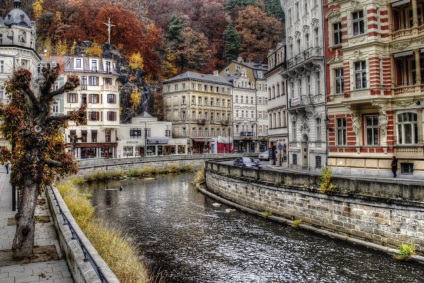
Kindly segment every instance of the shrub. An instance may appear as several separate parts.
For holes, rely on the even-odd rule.
[[[407,260],[411,258],[411,256],[416,255],[415,248],[412,244],[401,244],[398,248],[398,252],[399,254],[395,256],[396,259],[401,260]]]
[[[294,228],[298,228],[301,223],[302,223],[302,219],[297,219],[295,220],[291,223],[292,228],[293,227]]]
[[[263,217],[267,218],[271,216],[272,214],[272,212],[270,211],[264,211],[263,213]]]
[[[83,177],[75,177],[71,179],[72,184],[79,186],[82,186],[80,185],[84,184],[85,181]]]
[[[167,163],[166,170],[169,173],[176,173],[180,172],[180,168],[178,167],[179,166],[173,163],[169,163],[168,165]]]
[[[321,174],[320,192],[322,193],[326,193],[329,191],[333,191],[335,188],[335,186],[332,182],[331,184],[332,177],[332,173],[330,167],[327,167],[327,166],[322,169]]]

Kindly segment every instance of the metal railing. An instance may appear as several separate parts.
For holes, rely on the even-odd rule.
[[[86,247],[79,236],[78,235],[68,219],[62,210],[57,199],[55,192],[51,190],[55,203],[56,201],[56,205],[59,209],[59,212],[63,219],[63,225],[69,226],[68,227],[71,233],[72,239],[76,240],[82,251],[84,256],[84,262],[89,262],[98,276],[101,281],[101,282],[106,283],[110,283],[109,282],[106,278],[101,269],[96,263]]]

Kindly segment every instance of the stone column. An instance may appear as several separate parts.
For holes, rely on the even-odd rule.
[[[419,88],[417,93],[420,93],[420,86],[422,82],[421,81],[421,71],[420,54],[420,49],[415,49],[414,52],[415,57],[416,71],[416,86]]]
[[[424,142],[423,141],[423,108],[417,108],[417,112],[418,126],[418,143],[419,145],[423,145]]]
[[[418,27],[418,17],[417,10],[418,12],[417,4],[417,0],[413,0],[411,1],[412,3],[413,21],[413,26],[414,28]]]

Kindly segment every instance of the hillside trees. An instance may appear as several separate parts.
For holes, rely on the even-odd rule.
[[[86,121],[85,106],[67,115],[57,116],[51,116],[51,106],[56,96],[70,91],[79,86],[79,79],[75,76],[69,76],[67,81],[61,88],[54,90],[53,86],[59,75],[59,66],[53,67],[48,65],[42,69],[45,80],[40,86],[40,93],[39,98],[31,88],[32,73],[25,69],[16,70],[13,76],[6,84],[6,90],[10,103],[0,107],[0,115],[3,122],[0,127],[1,131],[14,147],[12,152],[3,147],[0,162],[10,159],[14,169],[11,174],[11,184],[22,191],[17,215],[16,213],[17,226],[12,248],[13,254],[16,259],[30,258],[33,253],[35,224],[34,214],[37,202],[37,197],[44,188],[52,184],[56,175],[62,176],[69,173],[76,173],[77,167],[70,154],[65,151],[63,128],[67,127],[68,120],[76,121],[77,125]]]
[[[231,62],[229,61],[234,60],[238,57],[241,44],[241,36],[235,31],[234,26],[231,24],[229,24],[223,35],[224,41],[224,52],[223,57],[226,62]]]
[[[240,56],[250,59],[257,62],[260,61],[265,62],[267,51],[280,40],[283,33],[283,26],[279,20],[266,16],[268,15],[258,7],[248,6],[247,7],[239,11],[235,26],[236,31],[241,35],[242,39],[240,50]]]

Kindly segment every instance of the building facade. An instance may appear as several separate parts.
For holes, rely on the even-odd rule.
[[[32,89],[33,89],[37,92],[38,88],[39,70],[39,66],[41,59],[35,50],[36,38],[36,29],[35,22],[30,20],[28,16],[24,11],[20,9],[20,1],[14,0],[14,8],[6,15],[4,19],[0,17],[0,102],[7,105],[8,101],[4,87],[4,83],[13,76],[13,72],[21,68],[24,68],[30,71],[33,75]],[[9,143],[0,135],[0,146],[9,146]]]
[[[268,106],[267,110],[269,115],[269,130],[268,134],[269,138],[269,146],[272,150],[273,156],[271,156],[278,166],[288,166],[287,156],[288,138],[288,127],[287,90],[286,79],[283,79],[282,73],[284,69],[285,59],[285,41],[284,41],[277,44],[275,48],[269,51],[268,56],[268,71],[266,75],[267,79],[268,91],[267,95],[268,99]]]
[[[286,62],[282,74],[288,86],[288,129],[289,133],[288,162],[289,167],[294,168],[315,171],[320,171],[322,166],[326,164],[325,104],[324,79],[324,46],[322,12],[322,1],[308,1],[288,0],[281,3],[286,16]]]
[[[151,156],[156,156],[182,154],[187,154],[188,150],[186,138],[176,139],[172,138],[172,122],[161,121],[145,112],[139,116],[131,118],[131,123],[121,124],[118,130],[118,146],[117,150],[118,158],[125,158]]]
[[[64,82],[68,74],[77,75],[80,79],[80,86],[76,89],[63,95],[63,104],[64,113],[69,113],[78,109],[82,105],[86,105],[87,109],[87,125],[76,126],[74,122],[69,122],[69,127],[65,130],[66,146],[72,152],[74,157],[78,159],[95,158],[118,158],[117,152],[118,140],[117,131],[120,125],[119,118],[119,113],[120,109],[116,65],[114,60],[97,57],[75,56],[64,56]]]
[[[266,110],[268,101],[267,92],[267,83],[266,79],[267,65],[259,63],[246,62],[239,58],[233,61],[218,74],[222,76],[232,84],[233,88],[233,95],[234,147],[237,152],[258,152],[266,150],[268,146],[268,114]]]
[[[213,75],[190,72],[186,72],[163,82],[163,91],[165,110],[165,120],[172,122],[172,135],[176,138],[186,138],[189,146],[189,153],[220,153],[229,152],[232,148],[232,138],[233,134],[232,119],[233,114],[232,109],[232,84],[216,73]]]
[[[424,101],[424,90],[422,86],[424,74],[424,49],[423,0],[374,2],[361,0],[353,2],[342,1],[334,2],[324,1],[325,26],[327,46],[327,84],[329,151],[328,163],[336,173],[361,173],[391,176],[390,165],[393,155],[399,159],[398,167],[401,174],[424,177],[423,117],[421,105]]]

